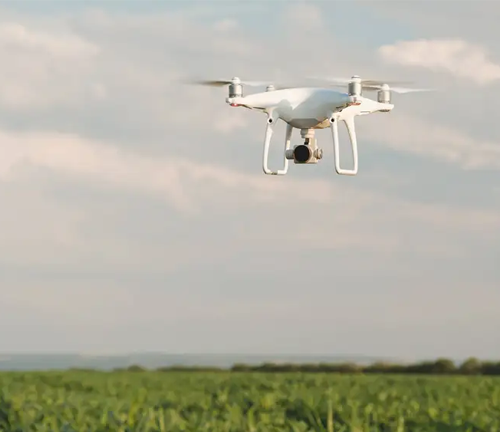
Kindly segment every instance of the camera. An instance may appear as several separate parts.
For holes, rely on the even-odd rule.
[[[323,149],[318,148],[316,138],[306,138],[303,144],[297,145],[292,148],[294,149],[287,149],[285,156],[287,160],[293,160],[295,164],[317,164],[319,160],[323,158]]]

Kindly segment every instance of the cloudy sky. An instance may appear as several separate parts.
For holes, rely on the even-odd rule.
[[[126,352],[130,351],[359,354],[417,358],[441,356],[500,358],[500,107],[500,57],[497,2],[267,1],[70,1],[3,2],[0,12],[0,238],[0,337],[2,351]],[[360,165],[358,177],[337,176],[334,169],[330,131],[316,133],[326,156],[317,166],[291,166],[286,177],[265,176],[260,168],[266,116],[225,105],[227,90],[177,85],[181,77],[268,79],[314,75],[349,77],[355,73],[367,78],[411,80],[420,86],[438,87],[440,92],[394,96],[395,111],[357,119]],[[277,164],[286,126],[280,122],[270,163]]]

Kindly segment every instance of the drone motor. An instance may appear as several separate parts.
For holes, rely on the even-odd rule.
[[[381,86],[380,90],[378,90],[377,95],[377,99],[379,103],[388,104],[392,103],[391,102],[391,91],[388,85],[386,84],[385,84]],[[383,112],[387,112],[390,110],[382,109],[379,111]]]
[[[377,93],[377,99],[379,103],[391,104],[391,92],[388,85],[383,85],[379,91]]]
[[[360,77],[356,75],[354,75],[351,80],[348,84],[348,94],[351,96],[362,96],[362,85]]]
[[[240,79],[236,77],[234,77],[229,85],[229,98],[240,97],[244,96],[243,95],[243,88]]]

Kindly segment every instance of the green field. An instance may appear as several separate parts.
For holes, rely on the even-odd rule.
[[[58,372],[36,373],[0,373],[0,431],[273,431],[500,431],[500,377],[388,375],[359,375],[283,373],[177,372]]]

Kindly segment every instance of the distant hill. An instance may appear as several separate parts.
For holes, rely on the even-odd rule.
[[[101,370],[111,370],[117,368],[125,368],[131,365],[140,365],[144,367],[153,369],[168,366],[207,366],[228,368],[238,363],[253,365],[261,364],[266,362],[279,363],[335,363],[352,362],[360,365],[373,363],[377,361],[398,361],[393,359],[357,356],[269,355],[208,354],[174,354],[152,353],[138,353],[119,355],[64,354],[7,354],[0,354],[0,370],[47,370],[77,368],[87,368]]]

